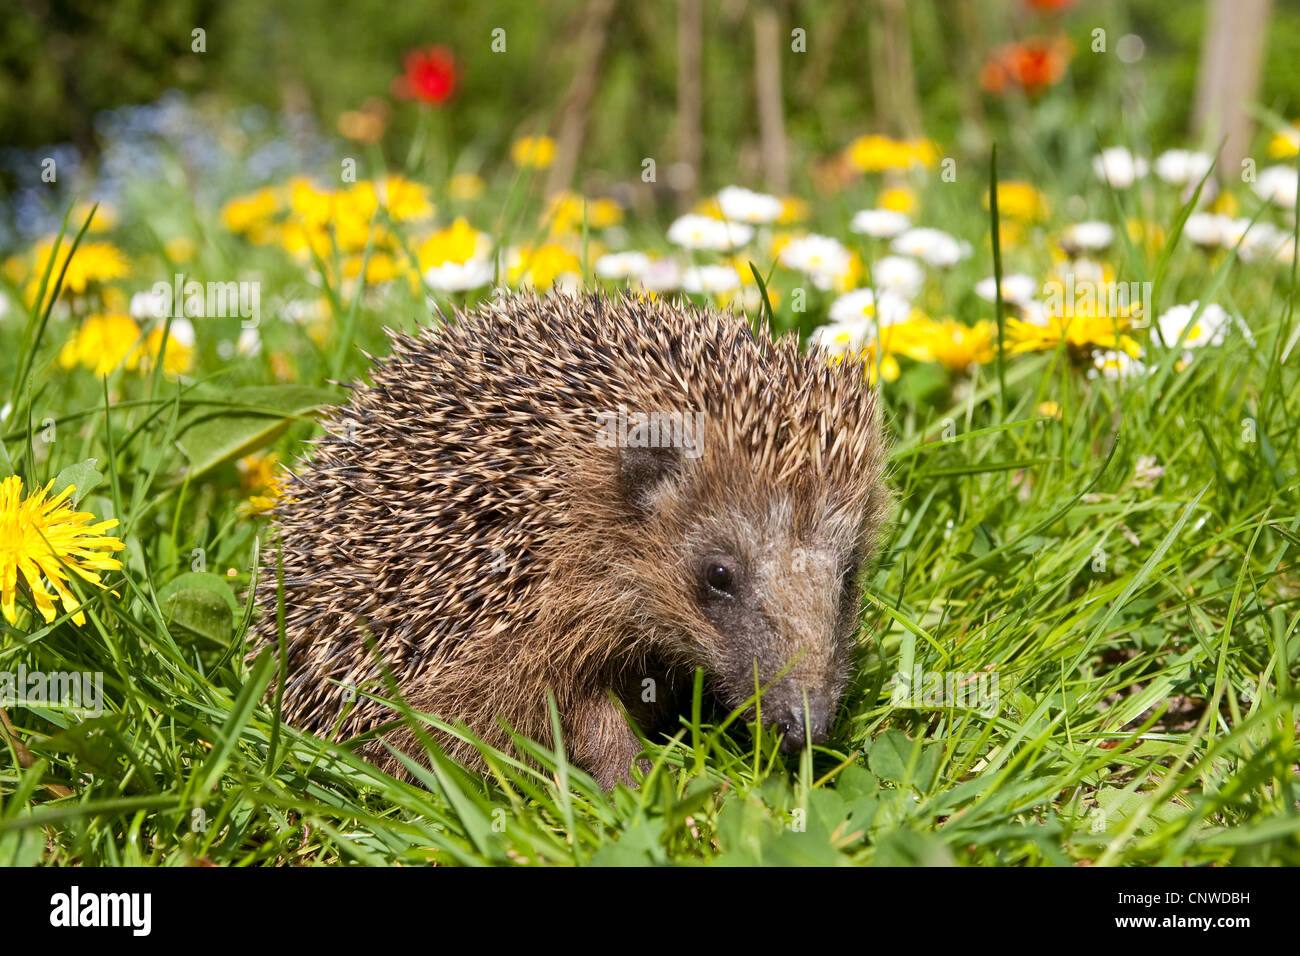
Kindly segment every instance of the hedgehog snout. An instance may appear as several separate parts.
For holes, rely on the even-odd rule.
[[[795,754],[802,750],[810,737],[813,744],[825,743],[832,710],[832,702],[829,692],[824,690],[807,691],[805,708],[805,689],[795,686],[771,699],[764,695],[765,721],[783,734],[781,749],[784,754]]]

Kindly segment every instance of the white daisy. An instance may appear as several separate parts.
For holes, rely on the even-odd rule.
[[[1148,163],[1146,159],[1134,156],[1126,147],[1116,146],[1105,149],[1099,154],[1093,157],[1092,164],[1095,174],[1103,181],[1118,189],[1125,189],[1132,185],[1137,179],[1146,176],[1148,169]]]
[[[829,288],[834,279],[846,274],[850,269],[852,258],[851,251],[833,238],[815,234],[811,234],[793,239],[782,248],[779,258],[780,263],[787,268],[802,272],[810,277],[818,288]]]
[[[651,263],[649,256],[644,253],[636,251],[624,251],[604,254],[597,259],[594,265],[595,274],[600,278],[613,279],[635,278],[643,273]]]
[[[783,201],[778,197],[753,191],[739,186],[728,186],[719,191],[716,198],[723,217],[729,221],[758,224],[771,223],[780,217],[784,207]]]
[[[448,261],[428,269],[424,274],[424,281],[430,287],[439,291],[450,292],[465,291],[487,285],[493,280],[493,264],[488,257],[470,259],[463,263]]]
[[[871,265],[871,280],[874,287],[883,291],[889,291],[908,301],[914,299],[924,284],[925,277],[923,269],[916,260],[908,257],[895,255],[883,257]]]
[[[911,222],[907,216],[897,211],[885,209],[868,209],[857,212],[853,217],[849,226],[850,231],[876,238],[892,238],[911,227]]]
[[[1172,185],[1181,186],[1199,183],[1209,171],[1214,159],[1207,153],[1177,149],[1169,149],[1154,160],[1154,171],[1161,180]]]
[[[1003,300],[1022,308],[1032,301],[1038,290],[1038,283],[1032,276],[1017,273],[1003,276],[1001,286]],[[974,291],[981,298],[990,302],[996,301],[996,288],[995,277],[989,276],[975,284]]]
[[[741,285],[741,277],[737,270],[731,266],[721,265],[707,265],[688,268],[682,278],[682,288],[689,293],[698,293],[721,294],[733,291]]]
[[[1222,344],[1233,321],[1225,309],[1214,303],[1208,303],[1193,324],[1193,317],[1199,302],[1194,301],[1189,304],[1173,306],[1157,319],[1161,339],[1167,347],[1174,347],[1186,329],[1186,337],[1182,339],[1181,347],[1192,348]]]
[[[741,223],[730,222],[696,214],[688,214],[680,217],[672,223],[667,232],[668,240],[687,249],[698,250],[726,251],[745,245],[753,237],[754,231],[751,226]]]
[[[1257,179],[1251,188],[1258,196],[1282,208],[1291,209],[1295,207],[1297,196],[1297,182],[1300,175],[1295,167],[1284,165],[1273,165],[1259,171]]]
[[[1061,245],[1070,255],[1102,250],[1108,247],[1114,240],[1114,229],[1110,224],[1100,221],[1085,221],[1069,225],[1062,234]]]
[[[912,228],[895,237],[891,247],[896,252],[916,257],[931,266],[939,268],[951,266],[971,255],[971,245],[941,230],[930,228]]]

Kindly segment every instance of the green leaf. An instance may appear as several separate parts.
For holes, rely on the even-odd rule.
[[[222,465],[249,454],[271,443],[297,419],[309,415],[323,407],[337,402],[338,398],[334,392],[323,389],[293,385],[256,387],[237,389],[221,404],[203,406],[180,427],[177,443],[189,462],[187,477],[193,480]]]
[[[104,476],[97,468],[97,459],[92,458],[64,468],[56,475],[50,496],[54,496],[70,485],[74,486],[74,491],[70,499],[73,506],[77,506],[89,492],[102,483]]]
[[[903,783],[913,747],[913,742],[901,731],[887,730],[874,740],[868,755],[868,767],[880,779],[895,783]]]

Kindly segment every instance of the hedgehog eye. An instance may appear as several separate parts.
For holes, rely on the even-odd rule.
[[[705,564],[704,581],[710,591],[729,597],[734,596],[735,580],[735,573],[729,564],[720,560],[712,559]]]

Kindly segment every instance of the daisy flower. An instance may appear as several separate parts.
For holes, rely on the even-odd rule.
[[[671,224],[666,235],[669,241],[688,249],[695,250],[728,251],[746,244],[752,239],[754,232],[753,227],[746,224],[730,222],[698,214],[687,214],[680,217]]]
[[[1169,149],[1154,160],[1154,171],[1159,178],[1170,185],[1183,186],[1200,182],[1210,170],[1214,159],[1207,153],[1178,149]]]
[[[782,216],[785,206],[784,201],[779,197],[756,192],[739,186],[728,186],[717,192],[716,201],[724,219],[734,222],[764,224],[773,222]]]
[[[892,238],[911,227],[911,220],[901,212],[890,209],[869,209],[856,212],[849,224],[850,231],[876,238]]]
[[[1116,146],[1105,149],[1092,159],[1092,167],[1098,178],[1118,189],[1125,189],[1131,186],[1136,180],[1145,176],[1148,171],[1148,163],[1146,159],[1135,156],[1124,146]]]
[[[941,230],[930,228],[914,228],[904,232],[894,239],[891,247],[895,252],[915,257],[933,267],[940,268],[952,266],[971,255],[971,245]]]

